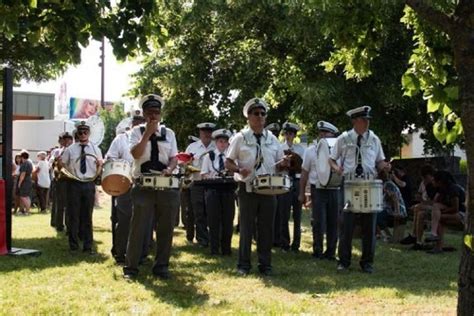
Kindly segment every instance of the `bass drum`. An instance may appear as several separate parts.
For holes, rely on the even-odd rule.
[[[332,148],[335,146],[337,138],[322,138],[318,143],[316,149],[316,170],[319,182],[323,188],[336,188],[341,186],[343,181],[343,177],[332,170],[328,162]]]
[[[101,184],[104,191],[108,194],[112,196],[118,196],[123,194],[127,192],[130,188],[132,184],[131,170],[131,166],[127,161],[123,160],[110,160],[104,163],[102,175],[102,180]]]

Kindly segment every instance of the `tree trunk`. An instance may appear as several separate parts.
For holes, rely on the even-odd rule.
[[[461,107],[461,118],[464,130],[466,151],[468,170],[468,202],[465,231],[465,235],[474,235],[474,184],[474,165],[474,40],[474,30],[463,23],[461,23],[453,33],[452,44],[456,69],[459,76],[459,95]],[[462,254],[459,269],[458,292],[458,315],[474,315],[474,251],[463,242],[462,247]]]

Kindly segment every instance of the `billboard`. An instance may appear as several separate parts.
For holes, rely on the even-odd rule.
[[[71,97],[69,104],[69,115],[70,119],[86,119],[92,116],[97,115],[101,108],[100,101],[92,99],[78,98]],[[108,111],[112,110],[114,106],[114,102],[105,102],[104,108]]]

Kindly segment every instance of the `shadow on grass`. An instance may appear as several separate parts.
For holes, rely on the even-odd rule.
[[[107,256],[100,253],[93,255],[87,254],[80,251],[74,253],[70,253],[67,238],[63,233],[59,233],[57,237],[37,238],[15,239],[12,242],[13,247],[39,250],[42,254],[39,256],[0,256],[0,272],[7,273],[12,271],[31,270],[39,270],[56,267],[72,266],[83,262],[94,263],[102,262],[107,260]],[[94,244],[100,244],[100,241],[95,241]]]

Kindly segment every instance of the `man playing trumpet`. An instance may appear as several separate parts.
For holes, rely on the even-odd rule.
[[[99,148],[94,144],[89,141],[90,131],[90,127],[85,121],[81,121],[76,127],[76,134],[79,141],[66,148],[59,160],[59,164],[67,170],[67,175],[72,178],[68,182],[68,192],[72,194],[67,194],[68,226],[68,235],[70,251],[76,252],[79,248],[79,233],[83,243],[83,252],[93,254],[93,232],[92,215],[95,197],[95,185],[94,181],[100,172],[102,163],[102,154]]]

